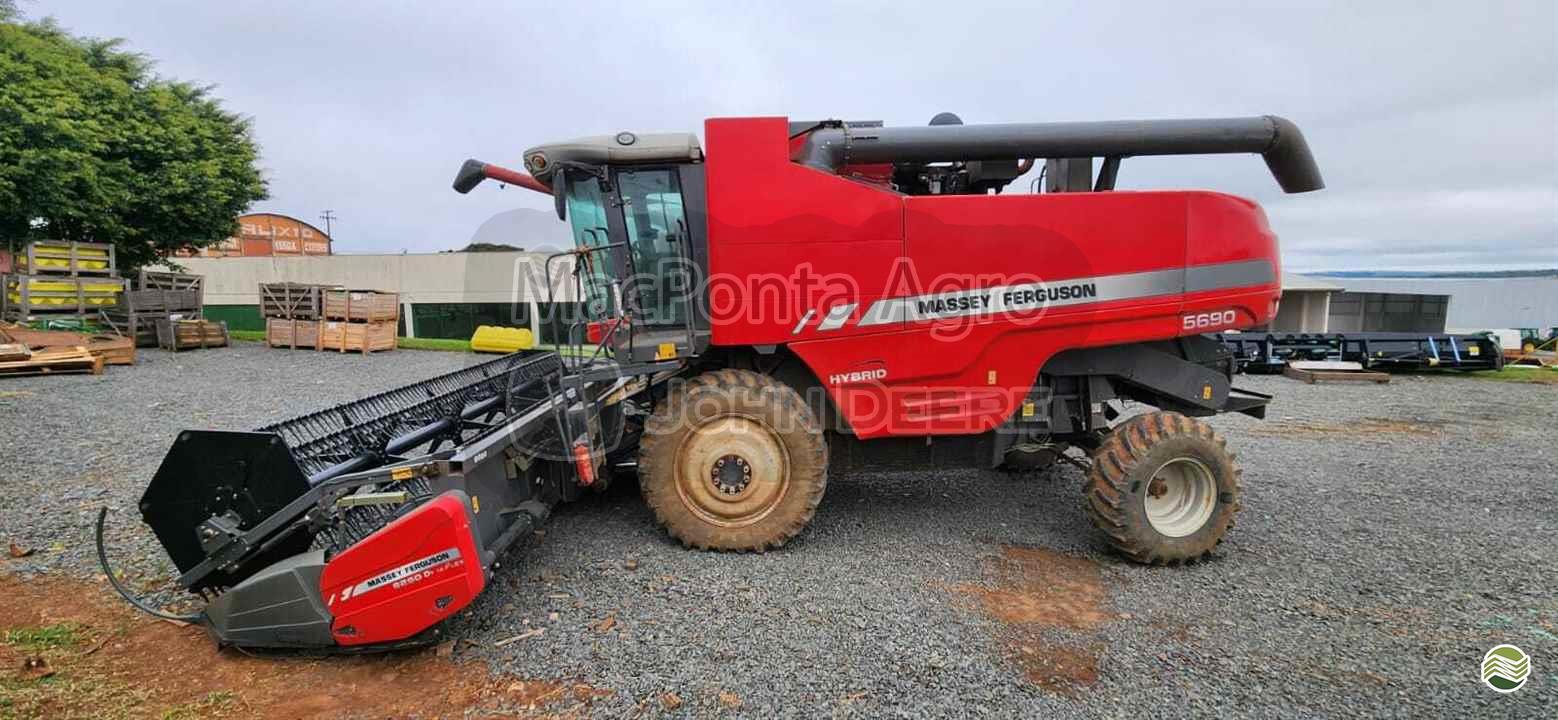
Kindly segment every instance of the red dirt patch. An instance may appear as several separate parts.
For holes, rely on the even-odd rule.
[[[1011,658],[1023,671],[1029,681],[1050,692],[1073,697],[1082,689],[1095,683],[1098,678],[1098,660],[1102,647],[1095,645],[1083,647],[1049,645],[1040,643],[1015,647]]]
[[[41,717],[149,717],[422,718],[461,717],[472,711],[543,717],[577,717],[587,714],[594,699],[612,694],[581,683],[529,681],[490,674],[484,666],[442,658],[432,650],[372,656],[311,658],[295,657],[251,657],[229,650],[219,652],[201,628],[154,620],[134,611],[101,588],[82,581],[45,576],[26,581],[0,573],[0,639],[14,639],[39,628],[70,628],[71,643],[40,649],[13,642],[0,643],[0,716]],[[56,675],[38,681],[22,675],[23,658],[40,652]]]
[[[1428,437],[1442,434],[1442,424],[1429,421],[1412,421],[1384,418],[1365,418],[1355,422],[1331,423],[1303,420],[1285,420],[1255,424],[1248,430],[1251,434],[1265,436],[1323,436],[1343,435],[1364,437],[1371,435],[1404,435],[1420,437]]]
[[[1005,635],[1005,659],[1017,666],[1030,682],[1047,691],[1072,697],[1097,681],[1101,644],[1070,645],[1058,644],[1042,637],[1043,631],[1052,629],[1081,632],[1092,631],[1115,617],[1106,609],[1107,599],[1099,566],[1090,560],[1045,549],[1003,546],[1000,555],[986,562],[986,584],[959,584],[949,589],[974,600],[984,614],[1010,628]]]
[[[1090,630],[1111,619],[1111,614],[1104,609],[1106,600],[1099,568],[1094,561],[1043,549],[1003,546],[1001,556],[987,562],[986,574],[994,583],[995,587],[966,584],[955,586],[952,590],[974,597],[987,615],[1005,624],[1030,624],[1074,630]]]

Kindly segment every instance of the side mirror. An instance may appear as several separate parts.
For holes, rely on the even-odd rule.
[[[486,178],[486,164],[474,159],[468,159],[461,166],[453,183],[453,188],[457,193],[466,194]]]
[[[565,170],[553,174],[552,189],[554,201],[554,209],[559,220],[566,221],[566,197],[569,183],[568,174]]]

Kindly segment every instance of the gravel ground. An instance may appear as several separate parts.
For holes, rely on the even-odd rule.
[[[1232,416],[1215,419],[1244,465],[1245,507],[1218,560],[1191,568],[1155,569],[1126,564],[1108,553],[1079,510],[1080,473],[1073,468],[1021,476],[966,470],[835,476],[812,528],[784,550],[762,556],[686,552],[658,532],[630,483],[560,510],[537,543],[499,570],[489,591],[452,623],[458,653],[526,678],[572,678],[614,692],[595,706],[595,715],[1119,717],[1241,716],[1552,717],[1558,704],[1558,449],[1558,388],[1447,377],[1396,377],[1389,386],[1308,386],[1279,377],[1249,377],[1237,384],[1278,396],[1267,422]],[[129,511],[178,429],[189,427],[245,429],[461,366],[465,355],[405,351],[372,357],[277,351],[242,343],[236,348],[178,354],[142,350],[139,365],[94,376],[6,379],[0,388],[0,536],[39,552],[5,565],[12,572],[52,571],[94,576],[89,523],[101,503]],[[1476,677],[1483,652],[1507,641],[1533,656],[1533,678],[1513,696],[1492,693]],[[121,513],[113,533],[114,553],[134,577],[172,570],[130,513]],[[496,648],[493,644],[539,626],[545,633]]]

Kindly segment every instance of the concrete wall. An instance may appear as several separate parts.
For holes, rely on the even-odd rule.
[[[501,303],[546,302],[547,296],[544,268],[545,254],[495,251],[491,253],[460,253],[278,257],[181,258],[177,260],[189,272],[205,276],[205,302],[209,305],[257,305],[259,283],[288,282],[342,285],[354,289],[371,289],[399,293],[403,303]],[[573,301],[571,284],[567,281],[570,264],[565,258],[552,264],[557,301]]]
[[[1321,333],[1328,332],[1331,290],[1293,290],[1285,289],[1276,315],[1268,326],[1268,330],[1274,332],[1297,333]]]

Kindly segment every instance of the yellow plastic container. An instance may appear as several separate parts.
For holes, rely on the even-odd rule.
[[[482,325],[478,327],[470,340],[472,351],[506,354],[536,347],[534,335],[529,329]]]

